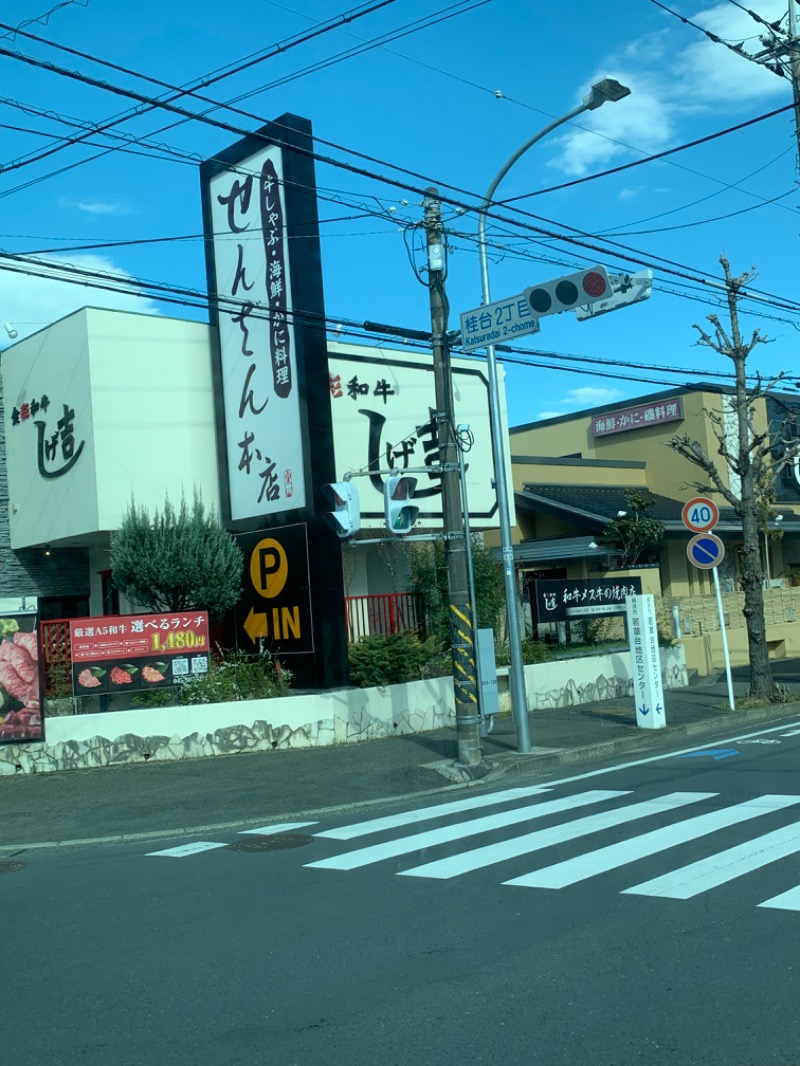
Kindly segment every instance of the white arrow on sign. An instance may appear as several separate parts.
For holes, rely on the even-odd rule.
[[[612,285],[612,292],[607,299],[601,300],[587,306],[575,308],[576,318],[580,321],[613,311],[648,299],[652,293],[653,283],[653,271],[648,269],[634,274],[608,274]]]

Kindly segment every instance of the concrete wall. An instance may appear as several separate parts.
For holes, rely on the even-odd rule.
[[[169,760],[250,751],[320,746],[422,732],[454,724],[453,678],[447,677],[373,689],[350,689],[319,694],[231,703],[144,709],[45,718],[46,742],[0,746],[0,775],[75,769],[150,760]],[[525,667],[526,688],[531,709],[559,706],[573,706],[599,699],[629,696],[632,690],[630,654],[624,653],[552,662]],[[686,671],[681,646],[662,651],[662,671],[666,688],[686,684]],[[507,671],[499,671],[500,709],[508,709]]]

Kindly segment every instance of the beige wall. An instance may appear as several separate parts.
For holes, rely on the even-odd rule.
[[[684,499],[687,491],[700,474],[697,468],[669,448],[668,441],[677,434],[686,434],[698,441],[708,455],[718,461],[718,447],[713,424],[706,411],[721,417],[723,409],[723,395],[711,392],[683,394],[684,420],[595,438],[591,434],[592,412],[583,412],[563,421],[548,421],[524,430],[511,432],[510,451],[515,456],[561,457],[579,453],[583,458],[600,462],[632,460],[646,464],[645,480],[641,481],[629,470],[613,473],[614,467],[591,467],[594,484],[645,485],[653,492],[675,499]],[[569,465],[553,467],[529,464],[527,469],[514,470],[515,485],[527,481],[579,483],[568,474]],[[755,405],[754,427],[757,432],[766,429],[766,407],[762,398]],[[726,467],[721,472],[724,483],[729,484]],[[619,403],[621,408],[633,403]],[[581,483],[586,483],[584,473]]]

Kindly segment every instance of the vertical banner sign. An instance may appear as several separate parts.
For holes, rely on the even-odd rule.
[[[36,741],[44,738],[41,708],[41,680],[39,658],[39,641],[38,620],[35,614],[23,613],[0,616],[0,743],[17,743],[21,741]]]
[[[631,656],[633,687],[637,725],[642,728],[654,729],[663,728],[666,722],[654,596],[650,594],[628,596],[626,603],[626,609]]]
[[[309,121],[288,113],[201,164],[220,480],[221,511],[227,528],[235,535],[257,533],[261,539],[286,527],[304,526],[306,555],[305,594],[289,603],[267,604],[245,572],[244,597],[234,619],[236,644],[260,648],[278,635],[293,646],[292,670],[303,687],[335,688],[347,684],[347,654],[341,548],[338,536],[324,522],[323,486],[336,480],[312,136]],[[292,638],[298,624],[305,635],[300,643]],[[300,568],[295,561],[292,578],[299,581]]]
[[[286,198],[282,148],[266,144],[236,168],[216,174],[209,182],[208,191],[211,216],[222,385],[221,395],[225,432],[224,462],[226,467],[230,518],[236,522],[304,507],[306,503],[300,389],[298,384],[297,353],[288,249]]]

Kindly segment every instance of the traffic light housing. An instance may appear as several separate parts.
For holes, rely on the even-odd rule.
[[[384,484],[384,508],[386,528],[391,532],[400,535],[408,534],[413,528],[416,523],[420,508],[410,502],[417,485],[417,479],[409,476],[391,475],[386,480]]]
[[[576,273],[560,277],[525,290],[524,296],[534,315],[538,317],[574,310],[608,298],[612,291],[610,279],[604,267],[598,265]]]
[[[324,485],[322,489],[323,494],[332,505],[332,510],[325,512],[324,519],[329,526],[334,529],[340,538],[345,539],[358,532],[361,527],[360,506],[358,490],[352,482],[347,481]]]

